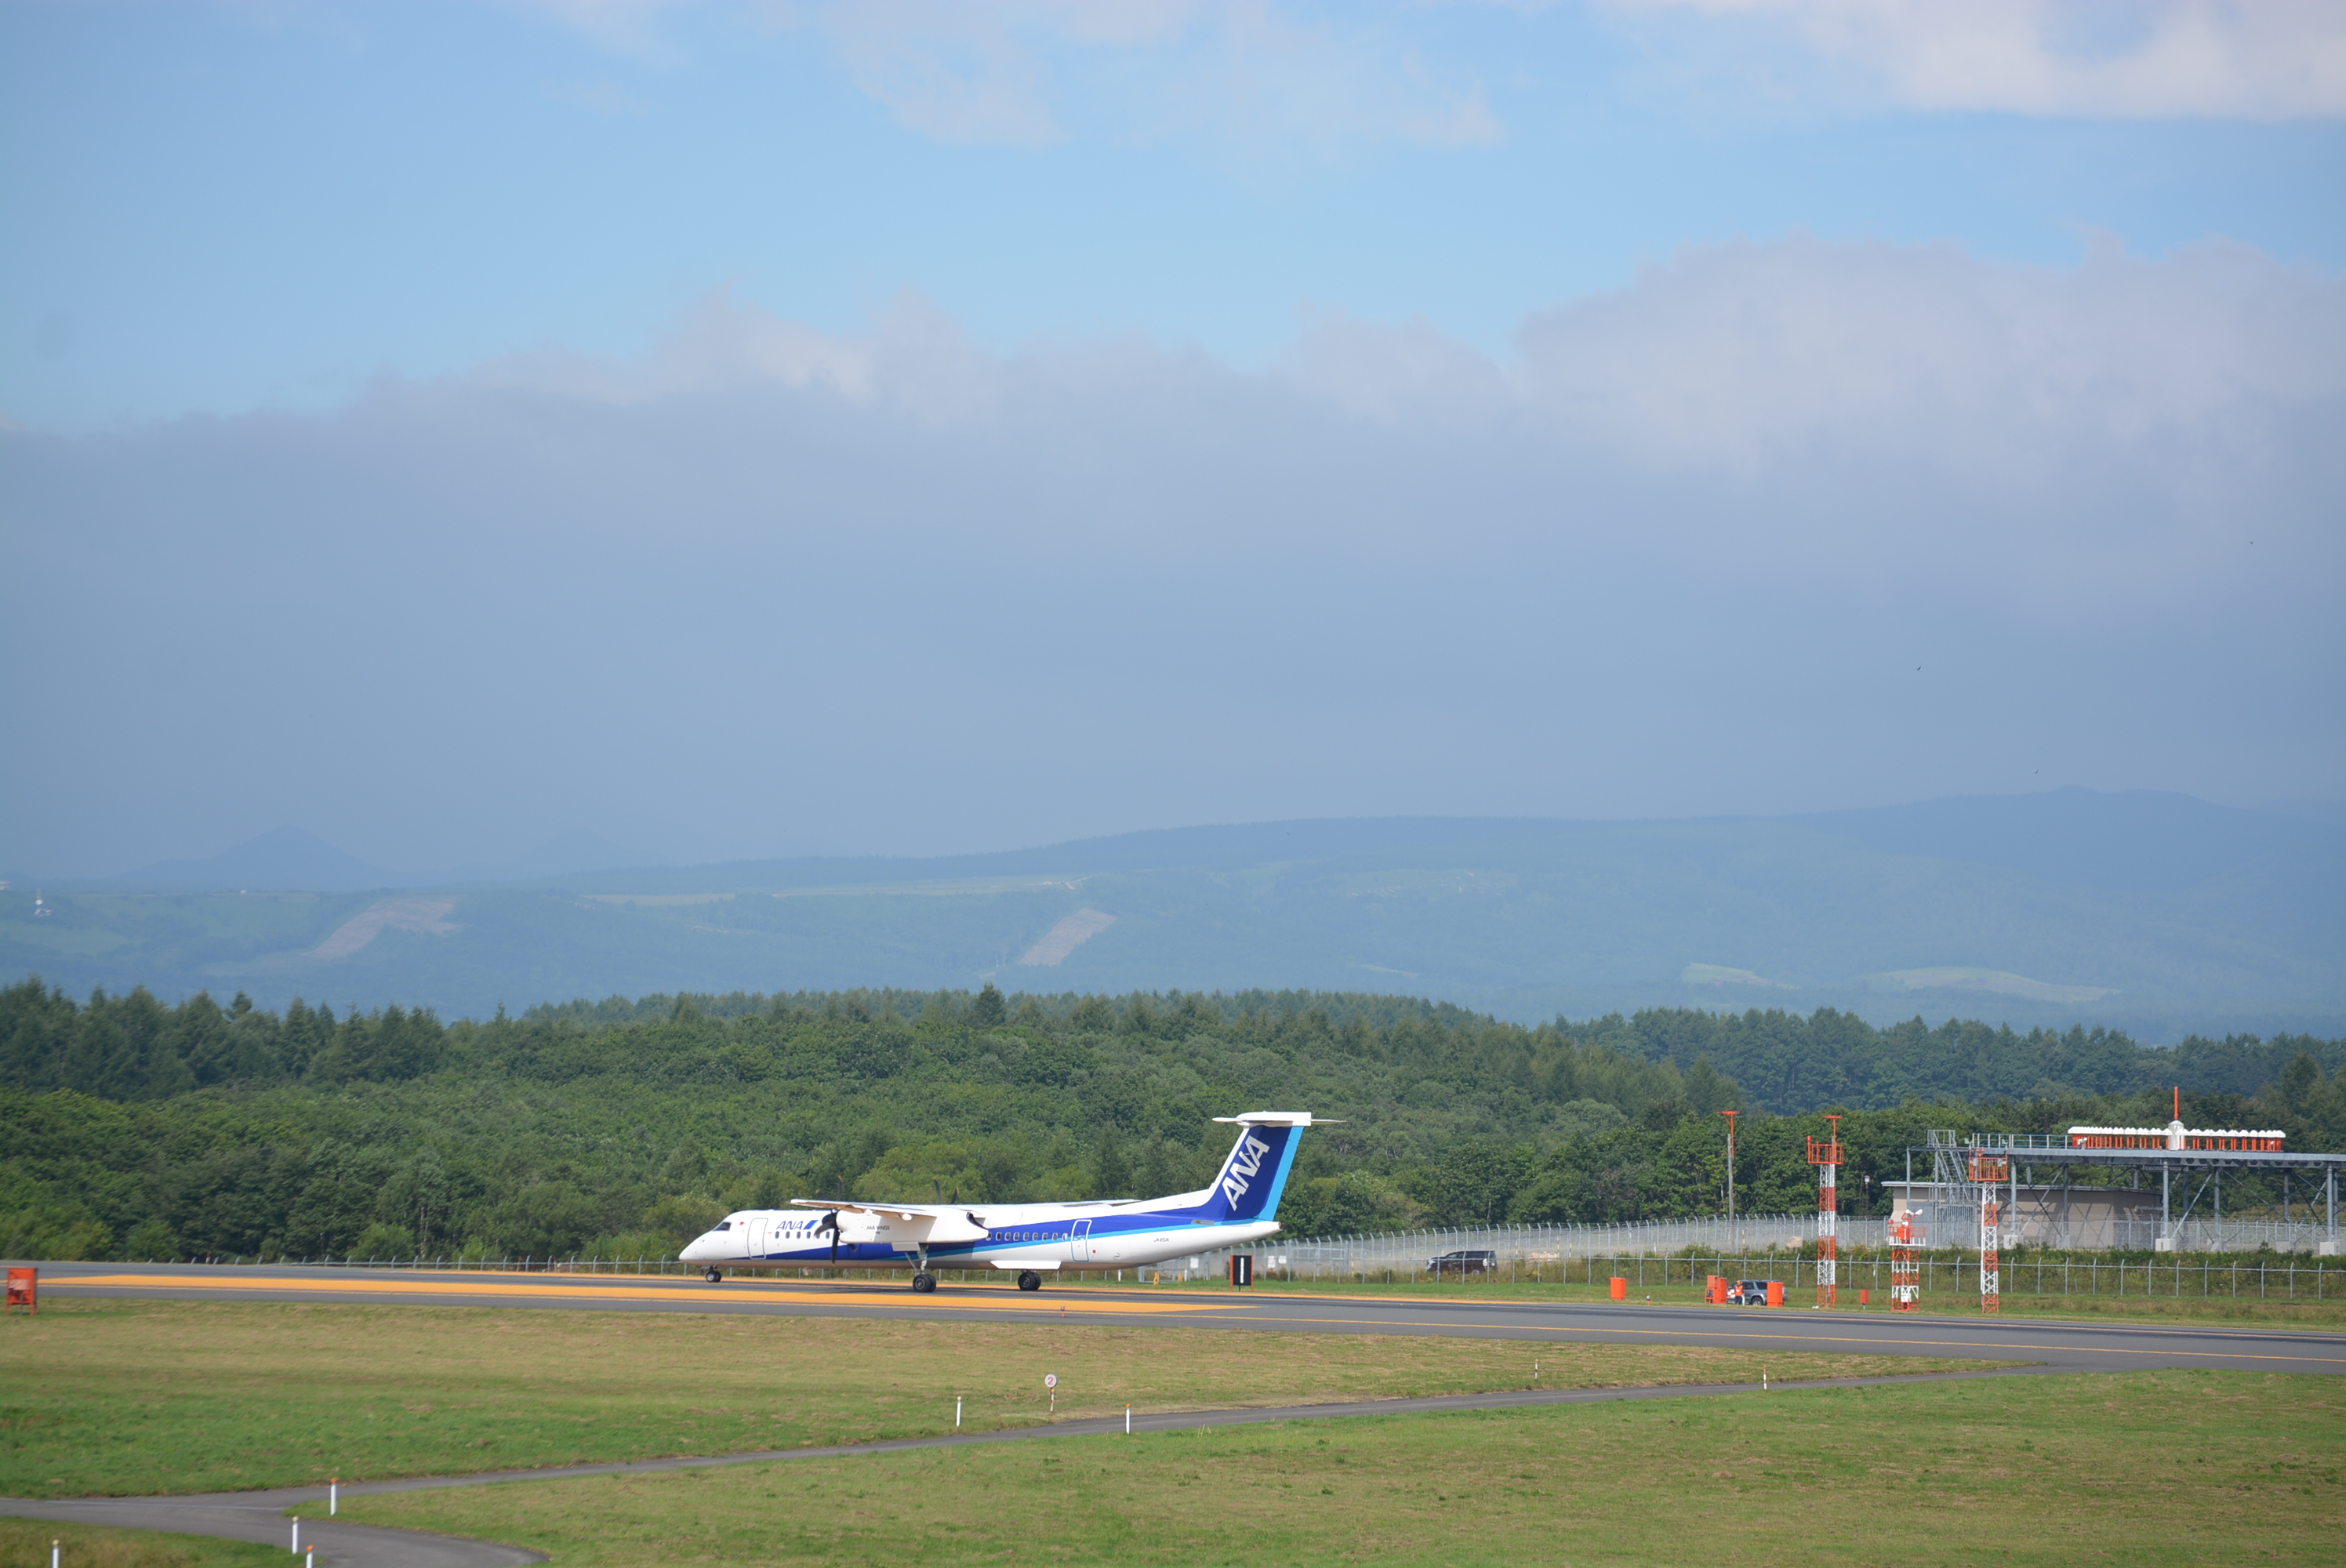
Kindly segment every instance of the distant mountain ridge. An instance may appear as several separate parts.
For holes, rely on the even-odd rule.
[[[154,899],[127,905],[109,889],[51,891],[55,915],[29,921],[0,893],[0,965],[67,984],[248,991],[274,1006],[292,994],[427,1003],[447,1013],[619,993],[827,989],[867,985],[1098,991],[1302,988],[1407,992],[1521,1019],[1663,1006],[1843,1008],[1882,1023],[1925,1013],[2127,1027],[2151,1040],[2221,1028],[2346,1033],[2346,829],[2165,794],[2069,790],[1788,817],[1637,821],[1473,819],[1322,820],[1144,831],[1010,851],[933,858],[832,857],[352,886],[346,856],[342,884],[300,893],[181,893],[164,940]],[[282,842],[276,867],[303,864]]]
[[[302,829],[284,825],[204,860],[156,862],[128,873],[99,878],[52,879],[58,887],[98,891],[159,892],[289,891],[330,892],[454,886],[538,880],[608,867],[642,867],[657,864],[655,857],[617,846],[584,829],[558,834],[506,862],[469,864],[424,875],[390,871],[350,854]]]
[[[394,886],[400,879],[299,828],[284,825],[204,860],[158,861],[125,875],[64,882],[93,891],[127,891],[165,892],[224,892],[258,889],[270,891],[346,891]]]

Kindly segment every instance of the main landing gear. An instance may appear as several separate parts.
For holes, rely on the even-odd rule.
[[[932,1293],[937,1288],[934,1275],[923,1269],[914,1273],[912,1278],[912,1289],[916,1293]]]
[[[717,1268],[712,1266],[706,1268],[704,1278],[709,1283],[720,1283],[723,1278],[721,1271]]]
[[[1022,1291],[1036,1291],[1041,1288],[1042,1279],[1038,1271],[1021,1271],[1016,1279],[1017,1288]]]

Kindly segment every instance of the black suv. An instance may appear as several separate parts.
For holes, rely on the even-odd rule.
[[[1460,1276],[1495,1272],[1498,1259],[1494,1250],[1458,1250],[1428,1259],[1427,1271],[1438,1277],[1446,1273],[1454,1273]]]

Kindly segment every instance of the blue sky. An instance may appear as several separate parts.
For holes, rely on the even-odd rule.
[[[0,723],[51,739],[46,766],[0,781],[0,871],[113,870],[296,823],[398,869],[495,859],[576,826],[681,859],[831,850],[958,850],[1194,821],[1408,812],[1626,816],[1821,809],[1969,790],[2158,787],[2239,802],[2346,796],[2339,428],[2346,376],[2346,15],[2333,5],[1669,0],[1546,5],[487,4],[30,4],[0,5]],[[652,736],[692,735],[688,780]]]
[[[1948,107],[1913,107],[1894,76],[1898,50],[1948,46],[1928,35],[1840,59],[1810,45],[1796,14],[1662,6],[985,6],[66,5],[33,2],[0,10],[0,183],[9,213],[0,408],[23,423],[82,428],[127,417],[332,402],[380,372],[432,377],[544,343],[630,353],[714,288],[832,331],[857,327],[902,289],[918,290],[991,346],[1135,331],[1251,365],[1276,356],[1311,311],[1425,322],[1498,353],[1525,312],[1627,282],[1682,247],[1787,236],[1953,242],[1983,258],[2070,264],[2098,230],[2148,256],[2216,235],[2331,269],[2346,259],[2337,84],[2273,117],[2198,111],[2111,113],[2079,82],[2071,113],[2014,114],[1984,88]],[[2047,58],[2091,66],[2139,35],[2040,39]]]

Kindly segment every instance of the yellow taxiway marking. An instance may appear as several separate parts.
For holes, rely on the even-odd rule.
[[[582,1282],[491,1281],[456,1277],[339,1279],[169,1276],[118,1274],[57,1278],[44,1287],[51,1290],[87,1288],[249,1290],[383,1296],[470,1296],[510,1300],[578,1299],[688,1301],[701,1304],[743,1299],[739,1284],[728,1287],[669,1285],[594,1285]],[[991,1294],[984,1299],[913,1296],[910,1292],[892,1293],[793,1289],[783,1285],[760,1284],[754,1299],[786,1300],[794,1305],[835,1305],[928,1308],[944,1307],[970,1309],[1062,1310],[1090,1315],[1150,1315],[1248,1309],[1205,1303],[1087,1301],[1070,1298]]]
[[[1915,1348],[1953,1348],[1991,1350],[2076,1351],[2145,1356],[2172,1356],[2179,1353],[2221,1359],[2334,1361],[2346,1366],[2346,1358],[2295,1355],[2263,1355],[2243,1352],[2130,1349],[2117,1346],[2045,1345],[1996,1341],[1882,1339],[1862,1336],[1800,1335],[1796,1338],[1779,1335],[1729,1333],[1697,1329],[1693,1325],[1674,1329],[1628,1329],[1586,1324],[1540,1325],[1515,1323],[1446,1323],[1428,1328],[1433,1332],[1454,1329],[1489,1329],[1523,1336],[1536,1334],[1606,1334],[1684,1339],[1690,1333],[1764,1343],[1791,1351],[1817,1342],[1856,1344],[1887,1355]],[[1392,1328],[1399,1326],[1387,1319],[1357,1319],[1250,1315],[1250,1323],[1284,1322]]]

